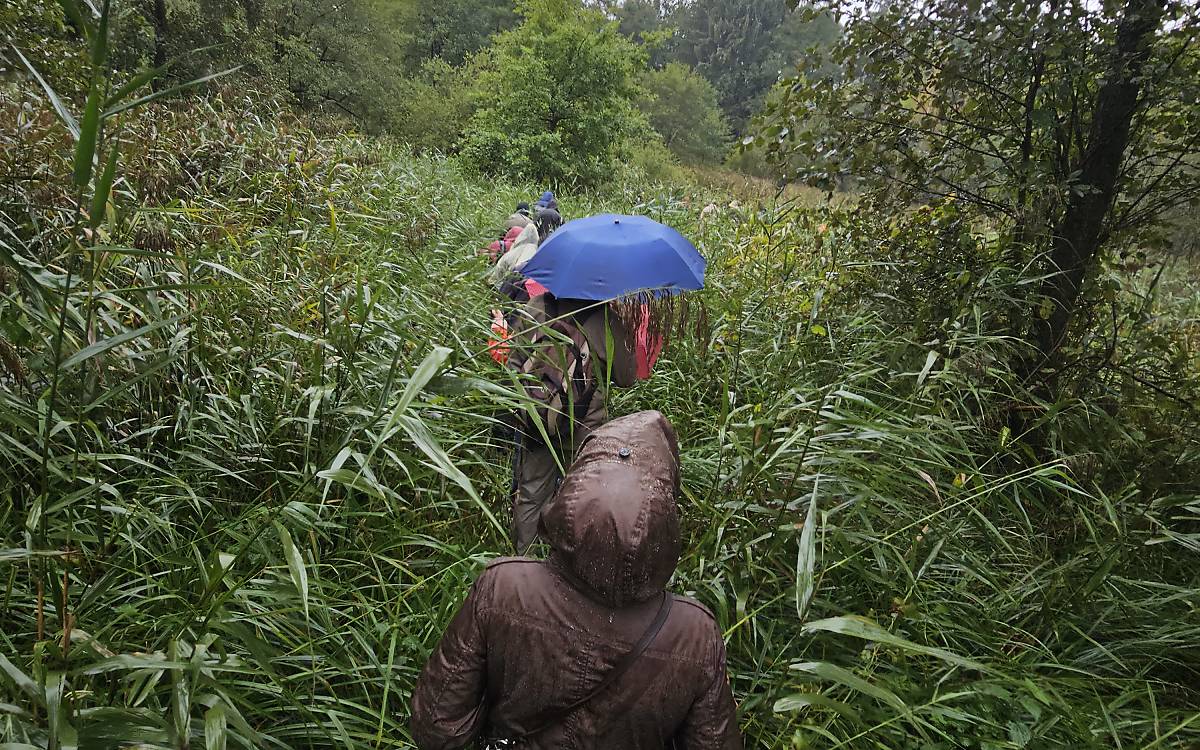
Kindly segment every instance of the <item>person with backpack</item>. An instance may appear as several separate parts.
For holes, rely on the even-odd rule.
[[[524,554],[537,537],[539,514],[552,497],[576,449],[592,430],[607,422],[607,391],[610,386],[630,387],[638,380],[633,337],[609,303],[559,298],[547,292],[531,299],[519,312],[508,365],[517,375],[530,402],[529,408],[519,414],[517,455],[514,461],[513,536],[518,554]]]
[[[509,216],[505,223],[505,229],[519,228],[522,229],[532,223],[530,205],[526,202],[519,202],[516,207],[515,211]]]
[[[455,750],[472,745],[483,748],[518,747],[534,750],[557,748],[644,750],[740,750],[743,746],[726,669],[725,643],[714,616],[701,603],[666,591],[682,549],[677,501],[680,485],[678,445],[672,425],[661,413],[648,411],[619,418],[592,432],[540,524],[553,550],[546,562],[521,557],[496,559],[480,574],[419,676],[412,697],[411,733],[419,750]]]
[[[564,221],[559,211],[558,203],[552,191],[546,191],[534,205],[533,220],[538,230],[540,239],[544,242],[556,229],[563,225]]]
[[[536,225],[530,224],[518,232],[508,245],[506,250],[497,260],[488,273],[488,281],[497,287],[507,279],[517,276],[522,266],[538,252],[540,239]],[[518,231],[514,229],[509,231]]]

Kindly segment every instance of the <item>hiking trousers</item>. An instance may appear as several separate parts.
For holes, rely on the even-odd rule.
[[[525,437],[517,448],[517,465],[515,469],[516,488],[512,496],[512,540],[516,541],[517,554],[524,554],[538,537],[538,522],[542,512],[553,499],[564,472],[575,459],[575,450],[594,428],[589,425],[575,424],[575,439],[554,440],[549,446],[537,438]],[[597,426],[604,424],[604,419],[588,419]],[[608,413],[592,411],[588,416],[604,416]]]
[[[553,498],[562,479],[564,471],[570,467],[576,449],[593,430],[606,422],[608,416],[604,391],[597,389],[585,420],[576,423],[573,438],[546,444],[538,437],[518,437],[517,465],[514,469],[515,485],[512,508],[512,535],[518,555],[524,555],[537,538],[539,518],[543,509]]]
[[[516,468],[516,490],[514,494],[512,512],[512,535],[518,555],[524,555],[538,536],[538,523],[542,509],[553,497],[563,476],[563,468],[569,465],[573,451],[564,450],[564,445],[547,445],[538,440],[526,439],[521,448],[517,459],[519,464]]]

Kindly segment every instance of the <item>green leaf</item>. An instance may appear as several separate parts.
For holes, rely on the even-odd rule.
[[[93,228],[97,227],[103,219],[106,212],[107,204],[115,174],[115,170],[119,149],[119,144],[114,144],[112,148],[104,170],[96,186],[91,209],[90,223]]]
[[[317,473],[318,478],[337,483],[364,493],[381,500],[387,498],[379,484],[364,476],[361,470],[354,470],[346,468],[330,468]]]
[[[80,139],[80,128],[76,120],[66,107],[59,96],[40,74],[37,70],[14,45],[10,45],[14,52],[37,81],[42,88],[55,111],[66,126],[75,140]]]
[[[460,486],[476,504],[492,524],[503,533],[504,529],[490,508],[478,494],[470,480],[462,471],[457,468],[422,421],[407,415],[399,418],[399,423],[413,442],[432,462],[433,468]]]
[[[797,583],[796,588],[796,606],[798,618],[803,621],[810,605],[815,589],[815,560],[816,556],[815,533],[815,524],[817,509],[817,493],[820,475],[818,474],[814,481],[814,485],[808,511],[801,534],[798,548],[796,568]]]
[[[927,378],[933,367],[933,366],[940,355],[936,350],[930,350],[927,355],[926,361],[922,370],[918,376],[916,385],[919,389]]]
[[[85,188],[91,179],[95,154],[99,139],[103,95],[106,79],[103,72],[108,46],[108,24],[110,5],[110,0],[105,0],[96,32],[92,39],[91,64],[92,68],[89,90],[74,156],[74,181],[76,186],[81,189]]]
[[[104,0],[96,33],[92,40],[92,51],[91,60],[93,68],[93,76],[99,77],[107,58],[108,46],[108,28],[110,5],[110,0]]]
[[[408,384],[394,408],[393,414],[398,415],[408,408],[420,392],[438,372],[451,354],[451,350],[445,347],[436,347],[426,356],[410,377]]]
[[[1111,552],[1093,573],[1078,595],[1081,597],[1087,597],[1104,583],[1115,564],[1121,558],[1121,549],[1118,547]]]
[[[190,665],[186,662],[168,660],[164,655],[144,655],[120,654],[96,662],[76,670],[74,675],[93,675],[121,671],[135,671],[149,669],[164,671],[185,669]]]
[[[885,644],[934,657],[958,666],[986,673],[992,671],[981,663],[962,657],[943,649],[922,645],[909,641],[886,630],[873,621],[858,616],[842,616],[808,623],[804,625],[803,632],[810,633],[821,631],[836,633]]]
[[[809,707],[824,708],[845,716],[856,722],[861,721],[861,715],[850,706],[842,702],[831,699],[819,693],[797,693],[777,700],[773,706],[773,713],[785,713],[799,711]]]
[[[214,705],[205,714],[205,750],[226,750],[227,720],[224,709],[221,705]]]
[[[65,674],[61,672],[52,672],[46,675],[46,688],[45,693],[49,734],[47,745],[48,750],[74,750],[78,745],[77,735],[70,721],[70,704],[63,702],[63,694],[66,687]]]
[[[74,184],[81,189],[86,187],[91,178],[92,171],[99,130],[101,97],[100,84],[99,80],[93,80],[87,100],[83,119],[80,128],[74,156]]]
[[[307,572],[304,562],[288,530],[280,522],[274,522],[280,538],[294,585],[301,597],[306,619],[309,617],[309,601],[308,596],[309,590]]]
[[[177,323],[181,320],[180,315],[153,323],[148,324],[137,329],[120,334],[94,343],[77,352],[62,363],[61,368],[65,369],[73,367],[93,357],[103,353],[123,344],[149,334],[164,327]]]
[[[790,665],[792,670],[809,673],[821,678],[835,682],[855,691],[874,698],[901,711],[907,711],[907,705],[896,694],[885,688],[872,684],[843,668],[826,662],[808,662]]]
[[[176,746],[182,748],[186,748],[190,733],[191,693],[187,676],[181,669],[170,672],[172,687],[172,698],[170,715],[173,727]],[[168,659],[175,662],[179,659],[179,644],[178,640],[172,640],[168,646]]]
[[[39,557],[62,557],[67,555],[67,553],[53,550],[43,550],[31,551],[24,548],[0,548],[0,563],[7,562],[28,560]],[[4,658],[0,655],[0,659]]]
[[[20,670],[2,654],[0,654],[0,670],[21,690],[33,698],[40,704],[44,702],[45,698],[43,691],[34,680]]]
[[[159,67],[140,71],[124,85],[108,97],[105,102],[105,117],[109,116],[109,110],[126,97],[149,84],[168,67],[164,65]]]

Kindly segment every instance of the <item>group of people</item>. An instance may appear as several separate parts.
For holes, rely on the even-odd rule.
[[[742,743],[726,669],[723,637],[711,613],[700,603],[665,590],[682,553],[679,514],[680,461],[676,435],[668,419],[655,410],[608,420],[606,389],[631,386],[639,377],[637,325],[617,303],[560,298],[519,272],[562,221],[553,194],[547,193],[528,211],[523,203],[508,220],[488,278],[498,292],[513,303],[500,360],[518,377],[531,405],[516,422],[517,442],[511,528],[518,556],[527,554],[539,537],[549,548],[545,560],[522,556],[496,559],[480,575],[420,675],[412,699],[412,732],[418,747],[429,750],[469,747],[574,748],[740,748]]]
[[[522,201],[504,223],[504,234],[489,245],[485,252],[493,266],[487,277],[502,296],[514,302],[524,302],[546,291],[534,282],[534,286],[527,289],[528,280],[520,276],[520,270],[533,256],[541,245],[563,222],[556,198],[552,191],[546,191],[531,209],[528,203]]]

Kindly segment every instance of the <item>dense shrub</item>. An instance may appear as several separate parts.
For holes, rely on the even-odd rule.
[[[639,107],[670,151],[685,162],[703,164],[719,163],[729,148],[730,130],[718,103],[716,90],[708,81],[683,64],[671,63],[659,70],[651,70],[644,74],[643,83],[646,93],[639,101]]]
[[[645,130],[645,122],[634,107],[641,54],[600,12],[564,2],[529,3],[522,25],[496,37],[475,88],[479,106],[464,135],[463,152],[466,161],[482,172],[518,175],[555,184],[562,182],[596,186],[613,176],[630,141]]]
[[[449,152],[456,148],[474,109],[471,91],[475,69],[470,65],[454,67],[441,59],[433,59],[423,64],[417,74],[401,83],[399,98],[387,106],[391,108],[389,133],[423,151]]]

